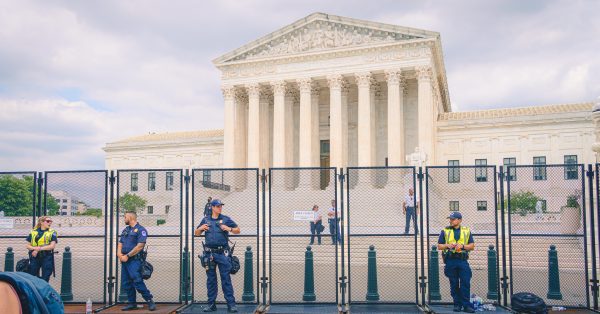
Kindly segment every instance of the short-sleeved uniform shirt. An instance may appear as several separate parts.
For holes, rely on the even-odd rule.
[[[39,228],[36,230],[38,234],[35,240],[36,240],[37,243],[42,237],[44,233],[44,231],[40,228]],[[52,235],[51,240],[50,242],[54,241],[58,244],[56,232],[55,231]],[[26,237],[26,241],[29,243],[31,243],[31,233]]]
[[[333,213],[333,215],[332,216],[328,216],[328,219],[336,219],[335,213],[337,210],[337,208],[335,207],[330,207],[328,211],[328,213]],[[339,219],[340,217],[338,216],[337,218]]]
[[[412,196],[407,194],[405,197],[405,206],[407,207],[411,207],[411,208],[416,206],[414,195],[414,193]]]
[[[239,226],[231,218],[225,215],[220,214],[215,220],[212,216],[208,216],[203,218],[197,228],[204,224],[207,224],[209,228],[205,233],[205,246],[213,248],[220,247],[224,247],[228,245],[228,232],[221,230],[220,225],[223,224],[231,228],[236,228]]]
[[[120,241],[118,242],[122,243],[122,249],[121,254],[128,254],[132,249],[136,247],[138,243],[146,243],[148,235],[147,231],[144,227],[137,223],[134,227],[128,226],[124,228],[121,234]]]
[[[445,234],[444,230],[442,230],[439,237],[438,242],[438,244],[446,244],[445,238]],[[454,231],[454,237],[458,242],[458,240],[460,237],[460,228],[455,228]],[[467,244],[469,244],[474,243],[474,239],[472,233],[469,233],[469,238],[467,242]]]

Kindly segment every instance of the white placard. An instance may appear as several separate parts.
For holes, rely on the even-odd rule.
[[[294,221],[313,221],[314,219],[314,212],[312,211],[294,211]]]
[[[0,218],[0,229],[13,229],[14,227],[14,220],[11,218]]]

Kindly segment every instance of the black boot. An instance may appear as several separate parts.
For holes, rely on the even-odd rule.
[[[208,304],[207,306],[203,308],[203,312],[212,312],[217,311],[217,308],[215,303],[211,303],[213,304]]]

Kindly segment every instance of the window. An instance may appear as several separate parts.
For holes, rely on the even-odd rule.
[[[449,203],[449,207],[450,211],[459,211],[459,201],[450,201]]]
[[[169,214],[170,209],[171,205],[166,205],[165,208],[165,214]]]
[[[173,172],[166,172],[166,190],[173,190],[174,180]]]
[[[202,182],[206,183],[210,183],[211,181],[211,171],[209,170],[203,170],[203,177]]]
[[[546,200],[538,200],[539,204],[540,202],[541,208],[542,213],[545,213],[547,210],[547,204]],[[537,204],[536,205],[536,212],[538,211]]]
[[[67,203],[67,199],[62,199],[63,204],[64,203]]]
[[[67,205],[62,205],[61,209],[67,209],[68,208]]]
[[[148,191],[155,191],[156,175],[156,173],[154,172],[149,172],[148,175]]]
[[[131,191],[138,191],[138,174],[136,173],[131,173]]]
[[[574,180],[578,179],[577,155],[565,155],[564,158],[564,164],[569,166],[565,166],[564,171],[564,176],[565,180]]]
[[[153,206],[148,206],[147,209],[147,213],[149,214],[153,214]]]
[[[449,160],[448,163],[449,168],[448,169],[448,183],[456,183],[460,182],[460,168],[458,168],[459,164],[459,160]]]
[[[541,165],[546,165],[546,157],[544,156],[539,156],[537,157],[533,157],[533,166],[534,164],[533,179],[536,180],[545,180],[547,179],[546,168],[545,166],[538,166]]]
[[[330,144],[329,140],[321,140],[320,143],[320,155],[323,156],[329,156],[330,152]]]
[[[487,201],[477,201],[477,211],[487,211]]]
[[[516,181],[516,168],[514,167],[509,167],[511,168],[507,168],[506,179],[507,180],[512,181]],[[510,158],[504,158],[503,161],[504,166],[512,166],[516,165],[516,158],[512,157],[508,157]]]
[[[487,182],[487,168],[484,166],[487,166],[487,159],[475,159],[475,165],[478,166],[482,166],[475,169],[475,176],[476,182]]]

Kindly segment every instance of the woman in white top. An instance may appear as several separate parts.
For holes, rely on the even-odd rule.
[[[315,244],[314,243],[314,239],[316,233],[317,235],[318,241],[318,245],[321,245],[321,233],[324,228],[322,224],[322,216],[319,212],[319,207],[315,204],[312,209],[313,211],[314,216],[313,221],[310,222],[311,237],[310,244],[311,245]]]

